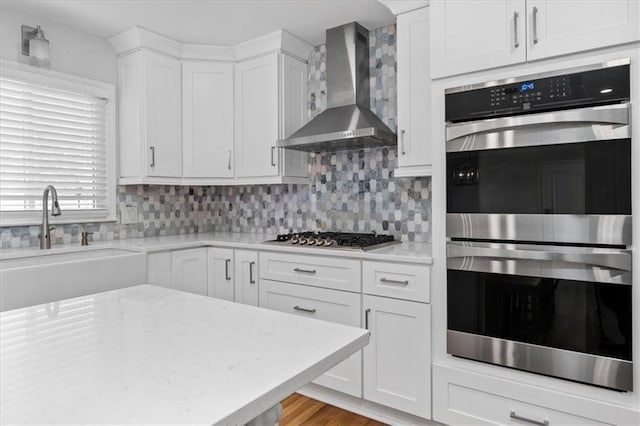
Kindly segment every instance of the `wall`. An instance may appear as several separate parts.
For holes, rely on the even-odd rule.
[[[5,5],[0,5],[0,57],[17,62],[28,63],[28,57],[21,55],[21,25],[26,25],[34,27],[41,25],[46,37],[50,41],[51,57],[51,69],[57,71],[92,79],[115,84],[117,83],[117,56],[114,50],[107,40],[101,37],[86,33],[67,26],[56,23],[47,19],[26,14],[16,11]]]
[[[341,231],[391,233],[397,238],[414,241],[431,241],[431,178],[393,178],[393,171],[396,166],[396,149],[384,147],[359,150],[310,154],[309,170],[310,183],[306,185],[270,185],[207,187],[152,186],[143,185],[118,187],[118,199],[120,203],[138,206],[138,223],[129,225],[114,223],[63,225],[56,229],[52,239],[54,244],[79,244],[79,232],[85,230],[93,232],[92,240],[105,240],[186,233],[220,231],[267,233],[295,230],[337,230]],[[395,25],[370,31],[371,108],[392,130],[396,131],[396,96]],[[312,118],[326,108],[326,46],[318,46],[311,54],[309,60],[309,113]],[[38,245],[38,226],[0,228],[0,238],[3,248],[33,246]]]

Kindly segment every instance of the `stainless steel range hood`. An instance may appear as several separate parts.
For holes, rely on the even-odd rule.
[[[396,136],[370,109],[368,30],[354,22],[327,30],[326,59],[327,109],[286,139],[276,142],[279,147],[311,152],[333,150],[341,150],[383,145],[396,145]]]

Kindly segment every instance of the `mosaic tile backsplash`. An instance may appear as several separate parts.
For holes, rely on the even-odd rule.
[[[120,204],[138,207],[138,222],[134,224],[106,223],[59,225],[52,236],[52,244],[79,244],[81,231],[95,232],[92,237],[94,241],[218,231],[263,233],[284,232],[291,230],[326,230],[389,233],[404,241],[431,241],[431,178],[393,178],[393,172],[397,161],[395,149],[385,147],[311,154],[309,168],[310,183],[303,185],[262,185],[217,187],[161,186],[136,185],[118,187],[118,218]],[[396,130],[396,88],[395,25],[370,31],[371,108],[392,130]],[[312,118],[326,108],[326,46],[315,47],[309,58],[309,113]],[[38,246],[39,226],[0,228],[0,237],[2,248]]]

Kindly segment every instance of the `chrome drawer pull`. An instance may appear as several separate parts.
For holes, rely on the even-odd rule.
[[[316,309],[315,308],[311,309],[301,307],[296,305],[292,308],[295,310],[310,313],[316,313]]]
[[[369,330],[369,314],[371,311],[370,307],[365,310],[365,329]]]
[[[297,272],[307,273],[311,274],[315,274],[316,272],[316,270],[309,270],[298,268],[294,268],[294,271]]]
[[[543,426],[549,426],[549,421],[547,420],[540,421],[517,415],[515,411],[511,411],[510,414],[510,418],[514,419],[519,420],[533,424]]]
[[[410,281],[406,280],[395,280],[389,279],[382,277],[379,281],[383,283],[391,283],[395,284],[408,285]]]

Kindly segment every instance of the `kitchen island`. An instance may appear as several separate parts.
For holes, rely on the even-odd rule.
[[[369,332],[362,329],[301,317],[149,285],[148,284],[2,312],[0,326],[0,423],[5,424],[28,423],[85,424],[89,423],[130,424],[243,424],[267,410],[284,398],[365,346],[369,340]]]

